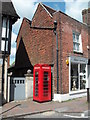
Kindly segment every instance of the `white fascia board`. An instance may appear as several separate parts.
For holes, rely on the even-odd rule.
[[[42,3],[39,4],[44,8],[44,9],[50,16],[52,19],[52,16],[48,10],[44,7]]]

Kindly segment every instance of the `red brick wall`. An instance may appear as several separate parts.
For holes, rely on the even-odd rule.
[[[53,27],[53,19],[52,18],[46,11],[42,6],[43,5],[39,4],[34,16],[32,20],[32,27],[36,26],[37,27]]]
[[[66,65],[66,59],[68,59],[70,55],[71,56],[78,56],[88,58],[88,52],[87,48],[88,42],[88,30],[86,26],[75,20],[67,16],[62,13],[60,14],[61,18],[61,36],[62,50],[61,48],[62,52],[62,62],[61,60],[62,64],[62,92],[64,93],[68,93],[69,91],[69,67],[70,66]],[[82,43],[83,50],[83,54],[78,54],[73,52],[73,36],[72,32],[75,31],[81,33]]]
[[[53,64],[53,47],[54,35],[53,30],[37,29],[30,28],[29,24],[24,18],[22,25],[23,23],[21,30],[17,39],[17,51],[19,46],[19,45],[21,37],[22,37],[23,42],[26,50],[27,52],[27,54],[30,60],[32,65],[34,65],[38,63],[42,63]]]
[[[90,27],[88,27],[88,45],[89,47],[88,52],[88,56],[90,60]]]
[[[57,20],[58,25],[57,23],[58,42],[58,46],[59,52],[58,51],[59,71],[59,93],[61,93],[61,79],[62,81],[62,93],[68,93],[69,89],[69,66],[66,65],[66,58],[67,60],[69,56],[79,56],[87,58],[88,56],[88,52],[87,48],[88,42],[88,31],[86,26],[62,13],[58,12],[55,14],[54,14],[53,18],[50,17],[43,8],[39,5],[35,15],[34,16],[32,22],[32,26],[37,27],[53,27],[53,21],[56,20]],[[55,65],[53,67],[53,79],[54,77],[53,84],[53,90],[55,94],[57,91],[57,85],[56,62],[56,37],[53,31],[53,30],[38,29],[30,28],[30,25],[26,18],[25,20],[24,18],[18,37],[17,40],[17,51],[20,41],[21,37],[23,38],[23,42],[27,53],[27,55],[32,65],[32,66],[38,63],[46,63],[51,65],[51,64]],[[83,50],[83,54],[81,54],[73,53],[73,41],[72,32],[73,30],[81,33],[82,39]],[[22,59],[22,58],[23,57],[19,58]]]
[[[30,22],[25,18],[24,18],[21,25],[18,35],[17,40],[17,50],[20,42],[21,37],[24,38],[28,35],[30,26],[29,24]]]
[[[34,29],[32,29],[30,34],[28,35],[32,36],[32,40],[29,39],[30,43],[29,41],[29,45],[27,42],[26,45],[27,47],[30,52],[29,53],[29,54],[31,61],[33,64],[34,65],[38,63],[43,63],[52,64],[53,60],[53,52],[52,50],[53,46],[52,41],[53,43],[53,31],[51,30],[42,30],[38,29],[40,30]]]

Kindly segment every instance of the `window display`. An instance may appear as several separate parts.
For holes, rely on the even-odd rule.
[[[78,64],[71,64],[71,90],[74,91],[78,89],[78,83],[79,85],[78,80]]]
[[[86,88],[86,64],[82,64],[76,63],[78,64],[74,63],[71,63],[71,86],[70,90],[73,91],[81,90]]]
[[[85,64],[81,64],[80,67],[80,89],[85,89],[86,87],[86,65]]]

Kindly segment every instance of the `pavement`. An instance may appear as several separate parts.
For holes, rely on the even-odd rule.
[[[26,100],[22,101],[16,101],[15,103],[15,101],[5,104],[2,108],[2,112],[0,113],[0,117],[1,115],[3,119],[4,118],[17,117],[15,118],[31,115],[43,113],[43,114],[49,112],[49,113],[53,112],[62,113],[69,115],[69,113],[72,114],[70,113],[75,113],[75,114],[79,113],[82,114],[82,117],[84,112],[86,115],[89,108],[88,107],[87,98],[85,97],[81,97],[83,98],[79,98],[71,100],[70,100],[63,102],[59,103],[61,102],[53,101],[40,103],[36,102],[31,99]]]

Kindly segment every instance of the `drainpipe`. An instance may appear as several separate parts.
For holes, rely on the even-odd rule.
[[[59,79],[58,66],[58,37],[56,29],[57,29],[57,21],[54,21],[54,32],[56,36],[56,62],[57,74],[57,94],[59,94]]]
[[[62,37],[61,28],[62,30],[61,25],[61,15],[59,15],[59,19],[60,23],[59,21],[60,27],[59,26],[60,30],[59,28],[60,40],[60,90],[61,94],[60,92],[61,95],[63,93],[62,88]]]

